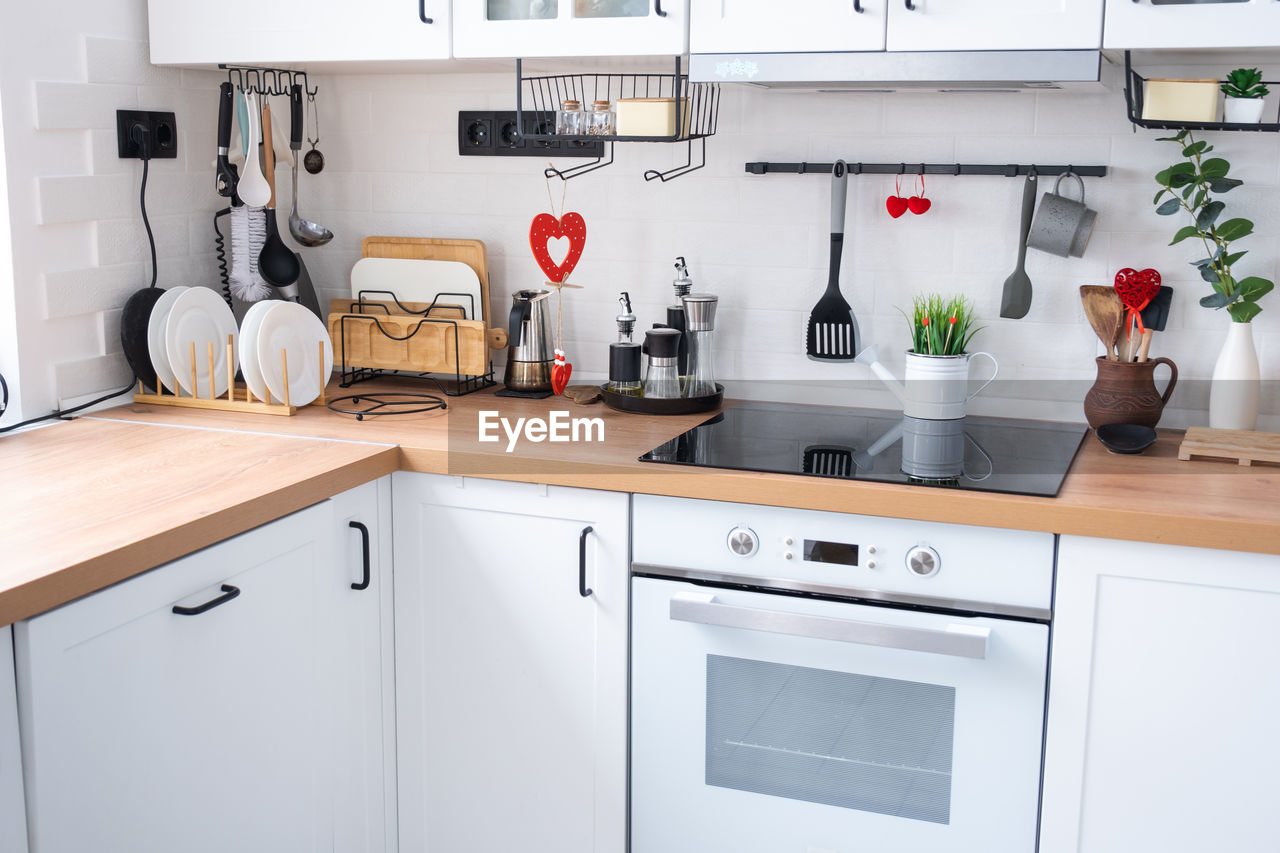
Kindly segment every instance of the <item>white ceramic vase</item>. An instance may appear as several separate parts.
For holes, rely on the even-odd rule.
[[[1252,430],[1256,428],[1259,408],[1260,373],[1258,358],[1254,343],[1251,323],[1232,322],[1222,349],[1214,368],[1210,390],[1210,428],[1219,429]]]
[[[1244,98],[1226,97],[1224,101],[1224,122],[1229,123],[1236,123],[1255,124],[1261,121],[1264,102],[1264,98]]]

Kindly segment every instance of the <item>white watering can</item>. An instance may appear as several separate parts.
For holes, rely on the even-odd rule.
[[[869,367],[898,399],[903,407],[903,414],[909,417],[930,420],[953,420],[965,417],[967,401],[985,389],[998,375],[998,362],[990,353],[982,352],[945,356],[936,356],[907,351],[905,382],[900,382],[880,361],[876,346],[872,345],[860,352],[854,360]],[[991,360],[993,367],[992,375],[975,392],[967,393],[970,359],[983,356]]]

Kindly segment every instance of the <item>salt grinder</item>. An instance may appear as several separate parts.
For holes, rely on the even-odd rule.
[[[718,296],[708,293],[690,293],[683,296],[685,334],[688,350],[688,376],[683,385],[684,397],[701,397],[716,393],[713,338],[716,310],[718,306]]]

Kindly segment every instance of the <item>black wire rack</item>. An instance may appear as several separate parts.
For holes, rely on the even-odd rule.
[[[607,153],[593,162],[566,169],[546,168],[546,176],[569,179],[612,164],[614,142],[686,142],[689,154],[685,164],[666,171],[646,170],[644,180],[670,180],[705,166],[705,138],[716,134],[720,101],[719,83],[691,82],[682,69],[682,57],[675,57],[672,73],[589,73],[524,76],[522,60],[517,59],[517,127],[534,129],[521,133],[523,138],[544,143],[558,143],[567,148],[600,141],[607,143]],[[582,104],[604,99],[615,105],[619,99],[672,99],[675,105],[674,130],[669,136],[643,136],[608,134],[555,134],[557,112],[565,100],[575,100]],[[694,142],[700,147],[701,161],[695,164],[693,158]]]
[[[1141,118],[1144,112],[1145,86],[1148,80],[1132,68],[1130,51],[1125,51],[1125,97],[1129,120],[1135,128],[1166,130],[1192,130],[1280,132],[1280,106],[1272,107],[1276,119],[1267,122],[1253,123],[1179,121]],[[1280,81],[1262,81],[1266,86],[1280,86]]]
[[[418,378],[433,382],[445,396],[461,396],[496,385],[493,363],[489,359],[487,372],[480,374],[463,374],[460,369],[461,362],[457,322],[453,319],[428,316],[443,297],[466,298],[471,304],[467,316],[476,317],[473,294],[443,292],[437,293],[425,309],[413,310],[406,306],[390,291],[362,290],[348,306],[347,311],[338,317],[338,342],[339,386],[345,388],[357,383],[381,377]],[[348,324],[371,325],[379,333],[393,341],[407,341],[428,324],[438,324],[453,328],[447,338],[452,341],[454,374],[367,367],[350,364],[347,353]],[[396,305],[400,313],[422,318],[404,335],[398,335],[388,329],[379,321],[378,312],[390,317],[390,307],[377,301],[368,301],[372,296],[385,296]],[[396,404],[388,407],[385,413],[397,412],[403,404]],[[374,412],[364,411],[367,416]]]
[[[268,96],[289,96],[293,85],[299,85],[309,98],[314,98],[318,92],[318,85],[315,89],[309,88],[307,72],[280,68],[219,64],[218,69],[227,71],[227,80],[238,88]]]

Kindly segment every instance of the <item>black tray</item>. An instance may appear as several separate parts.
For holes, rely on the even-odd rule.
[[[637,396],[620,394],[609,390],[605,385],[601,385],[602,398],[604,403],[615,410],[633,413],[657,415],[681,415],[692,414],[715,410],[722,405],[724,387],[716,382],[716,393],[692,398],[648,398]]]

